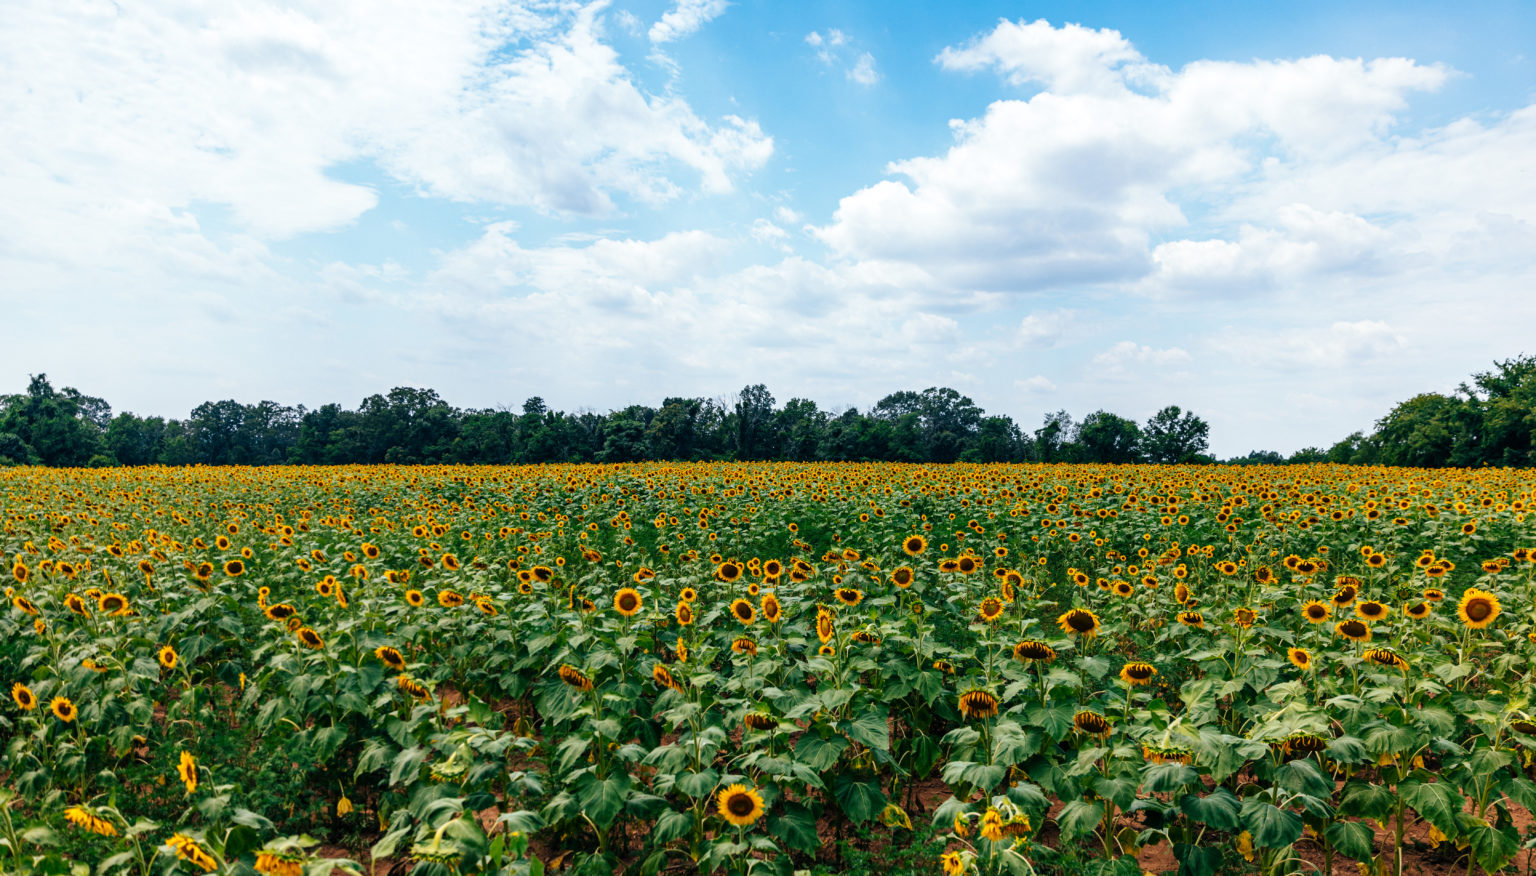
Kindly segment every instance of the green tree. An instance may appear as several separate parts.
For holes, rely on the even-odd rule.
[[[43,373],[31,377],[26,393],[0,398],[0,433],[12,433],[27,447],[40,463],[51,466],[80,466],[105,450],[101,426],[98,422],[103,416],[110,417],[110,408],[99,399],[83,395],[70,387],[56,391]]]
[[[1125,464],[1136,462],[1139,458],[1141,435],[1140,427],[1133,421],[1101,410],[1088,415],[1078,428],[1076,439],[1082,450],[1084,461]]]
[[[1142,430],[1141,445],[1142,454],[1149,463],[1175,464],[1187,461],[1204,452],[1208,448],[1209,424],[1192,412],[1183,412],[1179,406],[1171,405],[1160,410],[1150,418]]]

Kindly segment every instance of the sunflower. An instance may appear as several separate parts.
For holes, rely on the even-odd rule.
[[[857,606],[862,600],[864,595],[858,588],[842,587],[834,590],[834,596],[845,605],[851,607]]]
[[[159,649],[157,656],[160,666],[167,670],[171,670],[176,667],[179,659],[178,654],[172,646],[166,645]]]
[[[1337,608],[1343,608],[1348,606],[1353,603],[1358,593],[1357,588],[1352,585],[1345,585],[1336,592],[1330,600],[1333,606]]]
[[[226,575],[230,577],[238,577],[244,574],[245,568],[243,561],[236,559],[231,559],[226,562],[223,568]]]
[[[1458,605],[1457,613],[1463,624],[1470,629],[1479,629],[1489,626],[1501,612],[1501,606],[1497,597],[1492,593],[1474,588],[1469,588],[1464,593]]]
[[[32,690],[24,684],[18,682],[12,685],[11,695],[18,708],[24,711],[34,710],[38,704],[38,699]]]
[[[625,617],[632,617],[642,609],[643,601],[640,593],[633,588],[626,587],[619,590],[613,598],[613,605],[616,612]]]
[[[1400,655],[1391,649],[1385,648],[1373,648],[1365,650],[1363,657],[1368,661],[1393,669],[1406,670],[1410,664]]]
[[[739,828],[749,827],[764,814],[763,799],[757,790],[738,783],[721,790],[717,796],[717,813],[733,825]]]
[[[549,583],[553,578],[553,570],[547,566],[543,565],[537,565],[530,570],[534,578],[541,583]]]
[[[1104,716],[1092,711],[1084,710],[1076,713],[1073,718],[1073,724],[1076,729],[1090,736],[1107,736],[1111,729],[1110,722]]]
[[[265,609],[264,614],[268,619],[276,621],[285,621],[296,614],[296,610],[293,605],[285,603],[277,603],[269,606]]]
[[[201,848],[197,841],[185,835],[178,833],[165,841],[165,845],[171,848],[179,859],[189,862],[207,872],[212,873],[218,869],[218,861]]]
[[[380,548],[376,545],[366,542],[361,545],[364,556],[370,559],[377,559],[380,554]]]
[[[126,614],[128,610],[129,604],[127,597],[117,593],[106,593],[99,597],[97,604],[100,611],[108,615],[119,616]]]
[[[963,853],[956,851],[950,851],[940,854],[940,861],[942,868],[943,876],[963,876],[968,868],[967,859]]]
[[[1190,589],[1184,582],[1180,581],[1175,585],[1174,592],[1174,597],[1177,602],[1182,605],[1188,603],[1191,595]]]
[[[264,876],[303,876],[308,857],[296,852],[267,848],[260,851],[257,855],[253,865],[254,869]]]
[[[406,662],[401,652],[396,648],[389,646],[380,646],[374,650],[375,656],[390,669],[399,672],[405,670]]]
[[[914,577],[914,569],[909,566],[901,566],[894,570],[891,577],[891,582],[897,587],[903,589],[908,587],[913,583]]]
[[[951,559],[944,559],[939,562],[938,568],[941,573],[954,573],[960,571],[959,563],[955,560]]]
[[[1445,594],[1442,590],[1435,588],[1428,588],[1423,593],[1424,599],[1432,603],[1441,601],[1445,598]]]
[[[403,673],[402,674],[396,677],[396,685],[399,690],[419,700],[424,700],[428,698],[430,694],[426,687]]]
[[[1098,616],[1090,610],[1081,608],[1072,608],[1060,615],[1057,622],[1065,633],[1071,635],[1094,636],[1100,628],[1100,622]]]
[[[1055,659],[1057,653],[1046,643],[1034,640],[1024,640],[1015,645],[1012,652],[1014,659],[1024,662],[1042,661],[1049,662]]]
[[[762,596],[761,606],[762,614],[765,620],[770,623],[776,623],[783,618],[782,606],[774,594],[770,593]]]
[[[778,559],[770,559],[762,564],[762,573],[765,578],[776,579],[780,577],[783,572],[783,565]]]
[[[684,601],[677,602],[674,614],[679,624],[685,626],[691,625],[695,619],[695,614],[690,604]]]
[[[438,591],[437,600],[440,606],[447,608],[455,608],[461,606],[464,602],[464,597],[456,591],[451,589]]]
[[[1122,597],[1128,597],[1134,592],[1134,588],[1129,582],[1122,580],[1116,580],[1112,586],[1112,592],[1116,595]]]
[[[1287,658],[1297,668],[1305,670],[1311,668],[1312,658],[1309,652],[1300,648],[1292,647],[1287,650]]]
[[[317,650],[323,648],[324,642],[320,635],[314,630],[307,626],[301,626],[296,632],[297,637],[304,646]]]
[[[1197,611],[1187,611],[1178,613],[1176,617],[1177,622],[1188,627],[1199,628],[1204,628],[1204,619],[1202,614]]]
[[[1296,732],[1285,739],[1285,748],[1289,753],[1307,755],[1319,752],[1325,749],[1328,743],[1326,738],[1317,734],[1304,732]]]
[[[693,587],[686,587],[679,593],[679,598],[684,601],[691,603],[697,600],[698,596],[698,592]]]
[[[1119,675],[1122,681],[1131,686],[1138,686],[1148,684],[1158,673],[1156,669],[1152,664],[1143,662],[1128,662],[1123,667]]]
[[[1304,605],[1301,610],[1304,617],[1310,622],[1315,624],[1323,622],[1330,616],[1332,609],[1328,604],[1317,600],[1311,600]]]
[[[1432,610],[1430,604],[1426,602],[1419,602],[1404,608],[1404,614],[1410,618],[1415,619],[1422,619],[1429,616]]]
[[[57,719],[65,723],[73,722],[78,714],[78,710],[72,701],[68,697],[57,696],[50,703],[50,710]]]
[[[653,679],[658,685],[681,692],[683,688],[672,675],[667,667],[661,663],[657,663],[653,666],[652,675]]]
[[[823,644],[828,643],[832,638],[834,634],[834,624],[832,618],[829,614],[819,614],[816,623],[816,630],[818,638]]]
[[[70,593],[65,598],[64,603],[66,608],[73,613],[80,616],[89,616],[89,610],[84,600],[78,594]]]
[[[750,625],[755,621],[756,617],[755,609],[751,602],[745,599],[739,598],[732,602],[731,609],[732,616],[739,622],[744,625]]]
[[[1362,642],[1370,641],[1372,633],[1368,624],[1362,620],[1352,618],[1337,623],[1335,627],[1336,633],[1353,641]]]
[[[988,691],[980,689],[971,689],[961,694],[957,703],[959,711],[963,718],[970,720],[992,717],[998,714],[999,702],[997,697]]]
[[[197,759],[184,749],[180,754],[177,770],[179,779],[184,783],[188,794],[195,793],[198,783]]]
[[[1355,606],[1355,611],[1358,616],[1368,621],[1374,621],[1383,619],[1389,614],[1390,610],[1385,604],[1374,600],[1367,600],[1359,603]]]
[[[571,687],[584,691],[589,691],[593,689],[593,683],[589,677],[580,670],[567,664],[563,664],[558,668],[557,673],[561,680]]]
[[[822,644],[818,649],[818,656],[831,657],[835,656],[835,648],[830,644]]]
[[[1257,614],[1253,609],[1246,607],[1239,607],[1234,612],[1234,623],[1238,626],[1244,629],[1250,629],[1257,620]]]
[[[716,570],[716,578],[721,581],[727,583],[733,582],[740,578],[744,570],[743,566],[733,561],[720,563]]]
[[[336,589],[336,582],[333,576],[328,575],[315,584],[315,589],[318,594],[323,597],[330,598],[334,596]]]
[[[903,542],[903,551],[910,556],[917,556],[923,553],[926,549],[928,544],[926,538],[920,535],[910,535]]]
[[[65,809],[64,816],[67,822],[90,832],[109,837],[119,835],[114,824],[91,810],[81,806],[72,806]]]
[[[752,638],[743,636],[735,638],[732,643],[731,649],[734,653],[755,656],[758,652],[758,647],[756,642]]]

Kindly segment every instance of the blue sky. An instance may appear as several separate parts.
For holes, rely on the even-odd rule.
[[[1421,4],[721,2],[361,4],[322,4],[17,6],[0,37],[0,291],[22,332],[0,354],[14,390],[36,371],[140,413],[179,416],[207,398],[349,404],[395,385],[431,386],[460,407],[512,406],[537,393],[557,408],[602,410],[679,395],[721,396],[761,381],[778,397],[863,408],[890,391],[949,384],[1032,430],[1046,411],[1105,409],[1140,419],[1171,403],[1209,418],[1216,453],[1330,444],[1420,390],[1446,391],[1491,360],[1534,351],[1536,262],[1536,60],[1536,8],[1526,3]]]

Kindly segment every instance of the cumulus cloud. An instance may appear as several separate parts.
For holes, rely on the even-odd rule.
[[[1187,351],[1177,347],[1157,349],[1147,345],[1139,345],[1132,341],[1121,341],[1109,349],[1095,356],[1090,365],[1102,376],[1113,376],[1126,375],[1133,369],[1159,369],[1186,364],[1192,360]]]
[[[1042,375],[1036,375],[1029,378],[1014,381],[1014,386],[1020,391],[1029,395],[1041,395],[1055,392],[1057,388],[1055,383]]]
[[[875,60],[872,54],[866,51],[861,53],[854,65],[846,73],[848,79],[865,86],[871,86],[877,83],[880,77],[875,68]]]
[[[1325,327],[1306,325],[1274,331],[1254,331],[1230,330],[1214,343],[1216,349],[1233,360],[1279,368],[1300,368],[1318,371],[1327,369],[1356,368],[1372,360],[1386,358],[1409,347],[1409,342],[1402,330],[1383,320],[1365,319],[1353,321],[1333,321]]]
[[[677,0],[673,7],[664,14],[649,30],[648,37],[652,43],[664,43],[683,38],[697,31],[709,22],[723,14],[730,4],[725,0]]]

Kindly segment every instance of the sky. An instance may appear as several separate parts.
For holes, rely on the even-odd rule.
[[[893,391],[949,385],[1031,432],[1047,412],[1107,410],[1139,421],[1173,403],[1208,420],[1215,455],[1329,445],[1419,392],[1446,392],[1491,363],[1536,350],[1536,4],[1392,2],[775,3],[762,0],[613,0],[608,3],[344,0],[239,3],[7,0],[0,38],[0,392],[20,392],[36,372],[138,414],[180,417],[207,399],[348,405],[395,386],[430,387],[459,408],[515,407],[536,394],[554,409],[603,411],[675,396],[721,397],[761,382],[778,398],[865,409]]]

